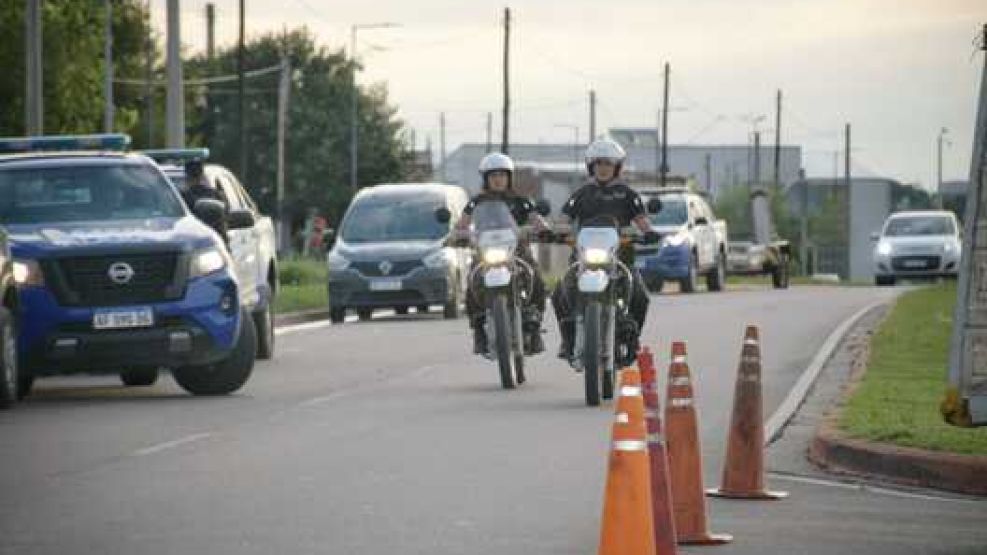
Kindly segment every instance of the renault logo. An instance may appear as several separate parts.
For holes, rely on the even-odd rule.
[[[119,285],[123,285],[129,283],[133,278],[135,273],[132,267],[128,263],[122,262],[117,262],[110,265],[107,272],[109,279],[113,282]]]
[[[390,261],[384,260],[379,265],[379,269],[382,275],[389,275],[393,268],[393,266]]]

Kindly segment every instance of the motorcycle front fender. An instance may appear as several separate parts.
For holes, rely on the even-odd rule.
[[[508,286],[511,280],[511,272],[506,266],[498,266],[486,270],[484,274],[484,284],[486,288],[500,288]]]
[[[579,275],[577,287],[579,291],[583,293],[601,293],[606,290],[609,284],[609,276],[605,270],[585,270]]]

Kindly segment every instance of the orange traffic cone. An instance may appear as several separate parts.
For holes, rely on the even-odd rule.
[[[671,480],[675,527],[679,544],[719,545],[732,541],[732,536],[723,534],[711,534],[708,529],[702,472],[702,464],[697,417],[694,404],[690,373],[686,357],[686,347],[684,342],[674,342],[672,348],[672,361],[669,372],[668,391],[668,400],[665,410],[669,467]]]
[[[656,551],[656,555],[673,555],[677,554],[676,538],[672,508],[672,499],[668,471],[668,462],[660,410],[660,399],[657,386],[657,371],[654,365],[653,356],[648,348],[644,347],[637,357],[641,378],[647,430],[647,440],[651,474],[651,493]]]
[[[599,551],[599,555],[655,555],[655,550],[650,495],[650,479],[645,427],[643,418],[644,410],[640,387],[640,378],[636,371],[625,371],[621,373],[616,419],[612,429],[612,445],[608,468]]]
[[[787,497],[787,493],[768,491],[764,488],[763,447],[764,441],[761,383],[761,364],[758,329],[754,326],[747,326],[735,388],[735,397],[724,465],[721,488],[708,490],[708,494],[712,496],[745,499],[779,499]]]

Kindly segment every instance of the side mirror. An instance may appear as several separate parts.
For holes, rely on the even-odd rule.
[[[225,213],[225,206],[221,201],[213,199],[198,199],[193,206],[193,214],[206,224],[215,229],[221,229]]]
[[[659,213],[662,209],[662,201],[658,198],[652,198],[648,200],[646,207],[647,212],[651,214],[655,214]]]
[[[439,223],[446,224],[450,222],[452,214],[447,207],[441,207],[436,209],[434,214],[436,219]]]
[[[255,225],[256,221],[254,214],[247,210],[232,210],[227,216],[228,229],[244,229],[253,227]]]
[[[539,199],[536,203],[536,211],[539,215],[543,216],[548,216],[551,212],[551,206],[548,200],[544,199]]]
[[[709,221],[704,217],[700,216],[695,219],[695,225],[700,226],[707,226],[709,225]]]
[[[870,234],[870,241],[875,242],[879,241],[880,237],[880,233],[874,232]]]

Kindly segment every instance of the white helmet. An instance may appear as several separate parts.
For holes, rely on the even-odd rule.
[[[626,158],[626,153],[622,147],[616,142],[610,139],[598,139],[588,146],[585,153],[585,161],[588,170],[591,175],[593,174],[593,164],[599,160],[607,160],[613,163],[617,168],[618,176],[622,165]]]
[[[481,161],[479,167],[479,173],[485,176],[488,172],[495,171],[506,171],[510,173],[514,173],[514,163],[510,157],[501,153],[492,153],[485,156]]]

